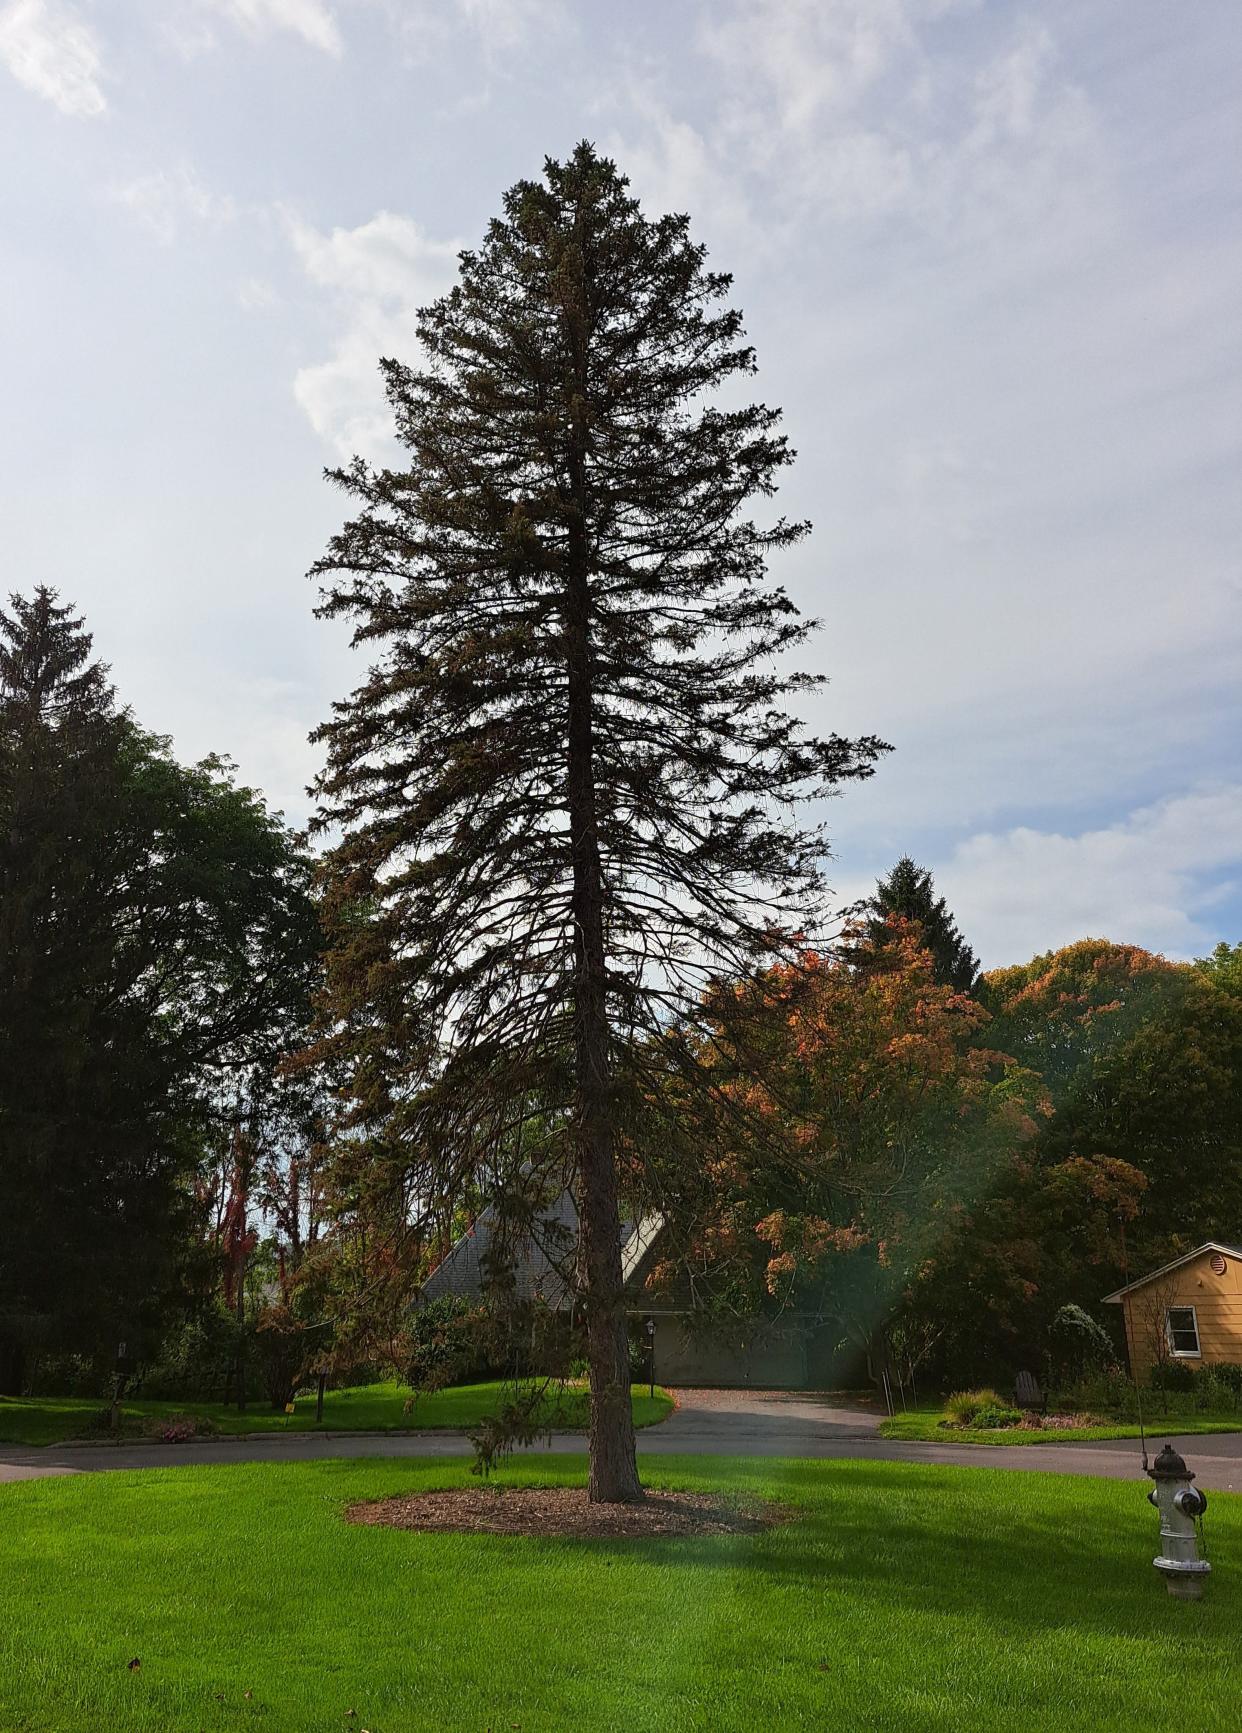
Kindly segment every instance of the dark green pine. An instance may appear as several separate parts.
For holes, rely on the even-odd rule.
[[[793,809],[871,771],[879,741],[808,737],[786,706],[817,683],[781,665],[811,630],[766,571],[767,558],[803,539],[806,524],[754,519],[792,457],[774,409],[744,401],[741,385],[756,369],[725,275],[711,270],[683,215],[645,218],[614,165],[586,145],[511,189],[479,248],[462,254],[457,286],[419,316],[420,364],[381,363],[404,457],[399,468],[372,468],[360,460],[333,475],[356,511],[317,566],[324,615],[350,619],[371,670],[323,727],[322,824],[338,832],[324,884],[332,941],[323,1048],[347,1066],[352,1110],[341,1150],[347,1195],[413,1199],[445,1214],[470,1184],[492,1195],[515,1173],[573,1185],[581,1217],[581,1250],[573,1277],[587,1329],[592,1391],[591,1496],[612,1501],[640,1496],[630,1419],[619,1235],[621,1180],[640,1156],[625,1141],[646,1053],[718,976],[747,975],[790,950],[819,917],[823,837]]]
[[[968,995],[977,991],[981,972],[974,954],[961,933],[943,897],[936,897],[931,871],[918,867],[910,856],[902,856],[887,877],[878,881],[874,896],[868,901],[867,937],[878,946],[884,942],[887,922],[898,917],[918,923],[925,948],[931,953],[936,981]]]
[[[269,1073],[279,1053],[301,1039],[319,946],[307,861],[283,825],[216,760],[186,768],[121,710],[80,618],[44,587],[0,612],[0,1219],[6,1226],[0,1265],[0,1391],[19,1391],[39,1353],[112,1354],[121,1339],[134,1357],[154,1347],[171,1311],[183,1301],[196,1227],[195,1178],[213,1129],[255,1073]]]

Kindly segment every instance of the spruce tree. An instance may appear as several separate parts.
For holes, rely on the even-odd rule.
[[[919,868],[910,856],[902,856],[887,877],[878,881],[875,894],[868,902],[867,936],[875,946],[884,944],[886,923],[897,917],[919,923],[922,940],[931,955],[936,982],[966,994],[973,994],[979,985],[979,967],[973,952],[961,933],[943,897],[936,897],[931,871]]]
[[[353,620],[354,642],[375,656],[368,676],[318,733],[327,750],[320,823],[342,833],[327,862],[325,900],[331,933],[323,1053],[344,1066],[352,1108],[342,1148],[350,1197],[376,1188],[434,1208],[476,1183],[493,1189],[509,1162],[571,1184],[580,1218],[576,1289],[586,1323],[591,1392],[590,1497],[601,1502],[638,1499],[622,1283],[619,1173],[641,1049],[722,975],[751,975],[816,923],[823,837],[789,817],[793,806],[870,772],[881,742],[809,737],[782,706],[817,682],[777,666],[811,629],[765,572],[766,556],[802,539],[806,524],[754,522],[747,502],[767,499],[791,456],[773,408],[743,404],[737,385],[756,369],[724,274],[710,271],[683,215],[647,220],[614,165],[585,144],[537,181],[516,184],[478,250],[462,253],[457,286],[418,316],[423,365],[381,362],[406,467],[372,468],[359,459],[333,475],[357,509],[316,567],[323,615]]]
[[[45,588],[29,599],[12,596],[10,613],[0,613],[0,1201],[9,1230],[6,1254],[0,1261],[0,1390],[19,1394],[31,1348],[55,1337],[56,1282],[72,1275],[67,1298],[74,1305],[83,1285],[84,1237],[100,1230],[93,1206],[102,1188],[80,1160],[83,1150],[70,1125],[76,1105],[89,1090],[93,995],[113,946],[108,931],[112,910],[91,906],[98,859],[117,827],[124,730],[104,668],[90,660],[91,643],[79,620]]]

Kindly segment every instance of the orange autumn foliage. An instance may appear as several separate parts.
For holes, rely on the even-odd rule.
[[[771,973],[748,995],[722,994],[709,1061],[717,1070],[726,1107],[713,1129],[718,1142],[703,1159],[702,1209],[690,1255],[707,1277],[715,1268],[736,1286],[741,1273],[767,1298],[788,1301],[796,1289],[866,1255],[865,1267],[888,1285],[926,1254],[928,1239],[951,1224],[959,1200],[974,1196],[997,1166],[1017,1159],[1048,1109],[1039,1079],[986,1042],[989,1013],[975,1001],[937,982],[915,926],[896,920],[872,966],[860,971],[845,960],[812,952]]]

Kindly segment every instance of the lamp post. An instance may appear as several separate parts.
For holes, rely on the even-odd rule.
[[[121,1340],[117,1347],[114,1368],[112,1400],[110,1407],[110,1428],[113,1433],[119,1431],[121,1398],[131,1369],[127,1343]]]
[[[645,1322],[645,1328],[648,1345],[649,1371],[649,1396],[654,1399],[655,1375],[655,1339],[656,1323],[654,1317],[648,1316]]]

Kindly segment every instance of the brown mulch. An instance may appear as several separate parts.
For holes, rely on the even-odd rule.
[[[1089,1427],[1103,1426],[1109,1423],[1096,1416],[1082,1411],[1072,1413],[1057,1413],[1044,1415],[1032,1414],[1025,1414],[1019,1425],[1022,1430],[1056,1431],[1071,1431]]]
[[[710,1495],[685,1492],[652,1492],[639,1504],[590,1504],[585,1488],[537,1487],[477,1487],[403,1495],[354,1504],[345,1511],[348,1521],[426,1532],[480,1533],[548,1538],[617,1538],[690,1537],[761,1532],[791,1518],[792,1513],[774,1504],[731,1504]]]

